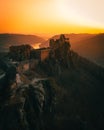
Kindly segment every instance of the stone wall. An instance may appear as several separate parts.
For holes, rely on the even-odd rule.
[[[49,57],[50,49],[43,49],[45,50],[41,50],[41,61],[43,61]]]
[[[32,47],[29,45],[21,45],[19,46],[11,46],[9,49],[10,58],[13,60],[18,61],[26,60],[30,58],[30,54]]]
[[[45,48],[41,49],[39,49],[33,50],[31,52],[31,56],[29,56],[33,59],[36,59],[42,61],[43,61],[49,57],[50,49],[48,47],[47,49]]]

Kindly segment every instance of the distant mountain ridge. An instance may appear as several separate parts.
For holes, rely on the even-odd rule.
[[[41,43],[45,41],[45,39],[41,37],[35,35],[31,35],[17,34],[8,34],[4,33],[6,34],[0,34],[0,52],[3,51],[8,51],[9,46],[13,45],[17,45],[26,44],[35,45],[35,43]]]

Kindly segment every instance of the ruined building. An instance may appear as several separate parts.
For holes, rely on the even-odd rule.
[[[42,48],[40,49],[33,49],[30,54],[30,58],[32,59],[36,59],[40,61],[43,61],[49,57],[50,49],[51,48]]]
[[[30,54],[32,47],[31,46],[27,44],[27,45],[13,46],[12,45],[9,49],[10,58],[12,58],[14,60],[19,61],[26,60],[30,58]]]
[[[71,47],[70,43],[69,38],[66,38],[65,35],[61,34],[59,39],[53,40],[55,39],[51,39],[50,42],[50,51],[51,49],[50,53],[50,57],[55,59],[59,62],[63,64],[63,66],[68,66],[69,68],[70,64],[69,62],[71,61],[71,54],[70,47]]]
[[[50,39],[50,48],[55,50],[56,49],[57,49],[65,45],[66,47],[70,48],[70,45],[69,38],[66,38],[64,34],[61,34],[59,39],[53,40],[55,39]]]
[[[59,39],[53,40],[55,39],[50,39],[50,47],[48,48],[34,49],[29,45],[13,46],[12,45],[9,49],[10,53],[10,56],[13,60],[20,61],[31,59],[36,59],[40,61],[44,61],[46,59],[50,57],[53,57],[59,60],[60,58],[60,60],[63,59],[67,59],[70,52],[70,45],[69,38],[66,38],[65,35],[61,34]]]

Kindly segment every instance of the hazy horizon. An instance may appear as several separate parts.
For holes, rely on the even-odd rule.
[[[8,0],[10,1],[5,0],[1,0],[0,3],[0,14],[2,14],[0,17],[0,33],[15,33],[30,34],[43,33],[48,34],[48,33],[52,34],[69,33],[103,33],[104,31],[104,16],[103,18],[104,7],[103,9],[104,2],[103,0],[97,1],[99,0],[94,0],[90,1],[90,0],[85,1],[81,0],[77,1],[77,0],[31,0]]]

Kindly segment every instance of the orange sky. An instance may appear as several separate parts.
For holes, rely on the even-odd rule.
[[[0,0],[0,33],[23,33],[27,34],[42,33],[100,33],[104,32],[104,19],[103,15],[104,9],[103,4],[104,6],[104,0],[86,0],[88,1],[82,0]]]

